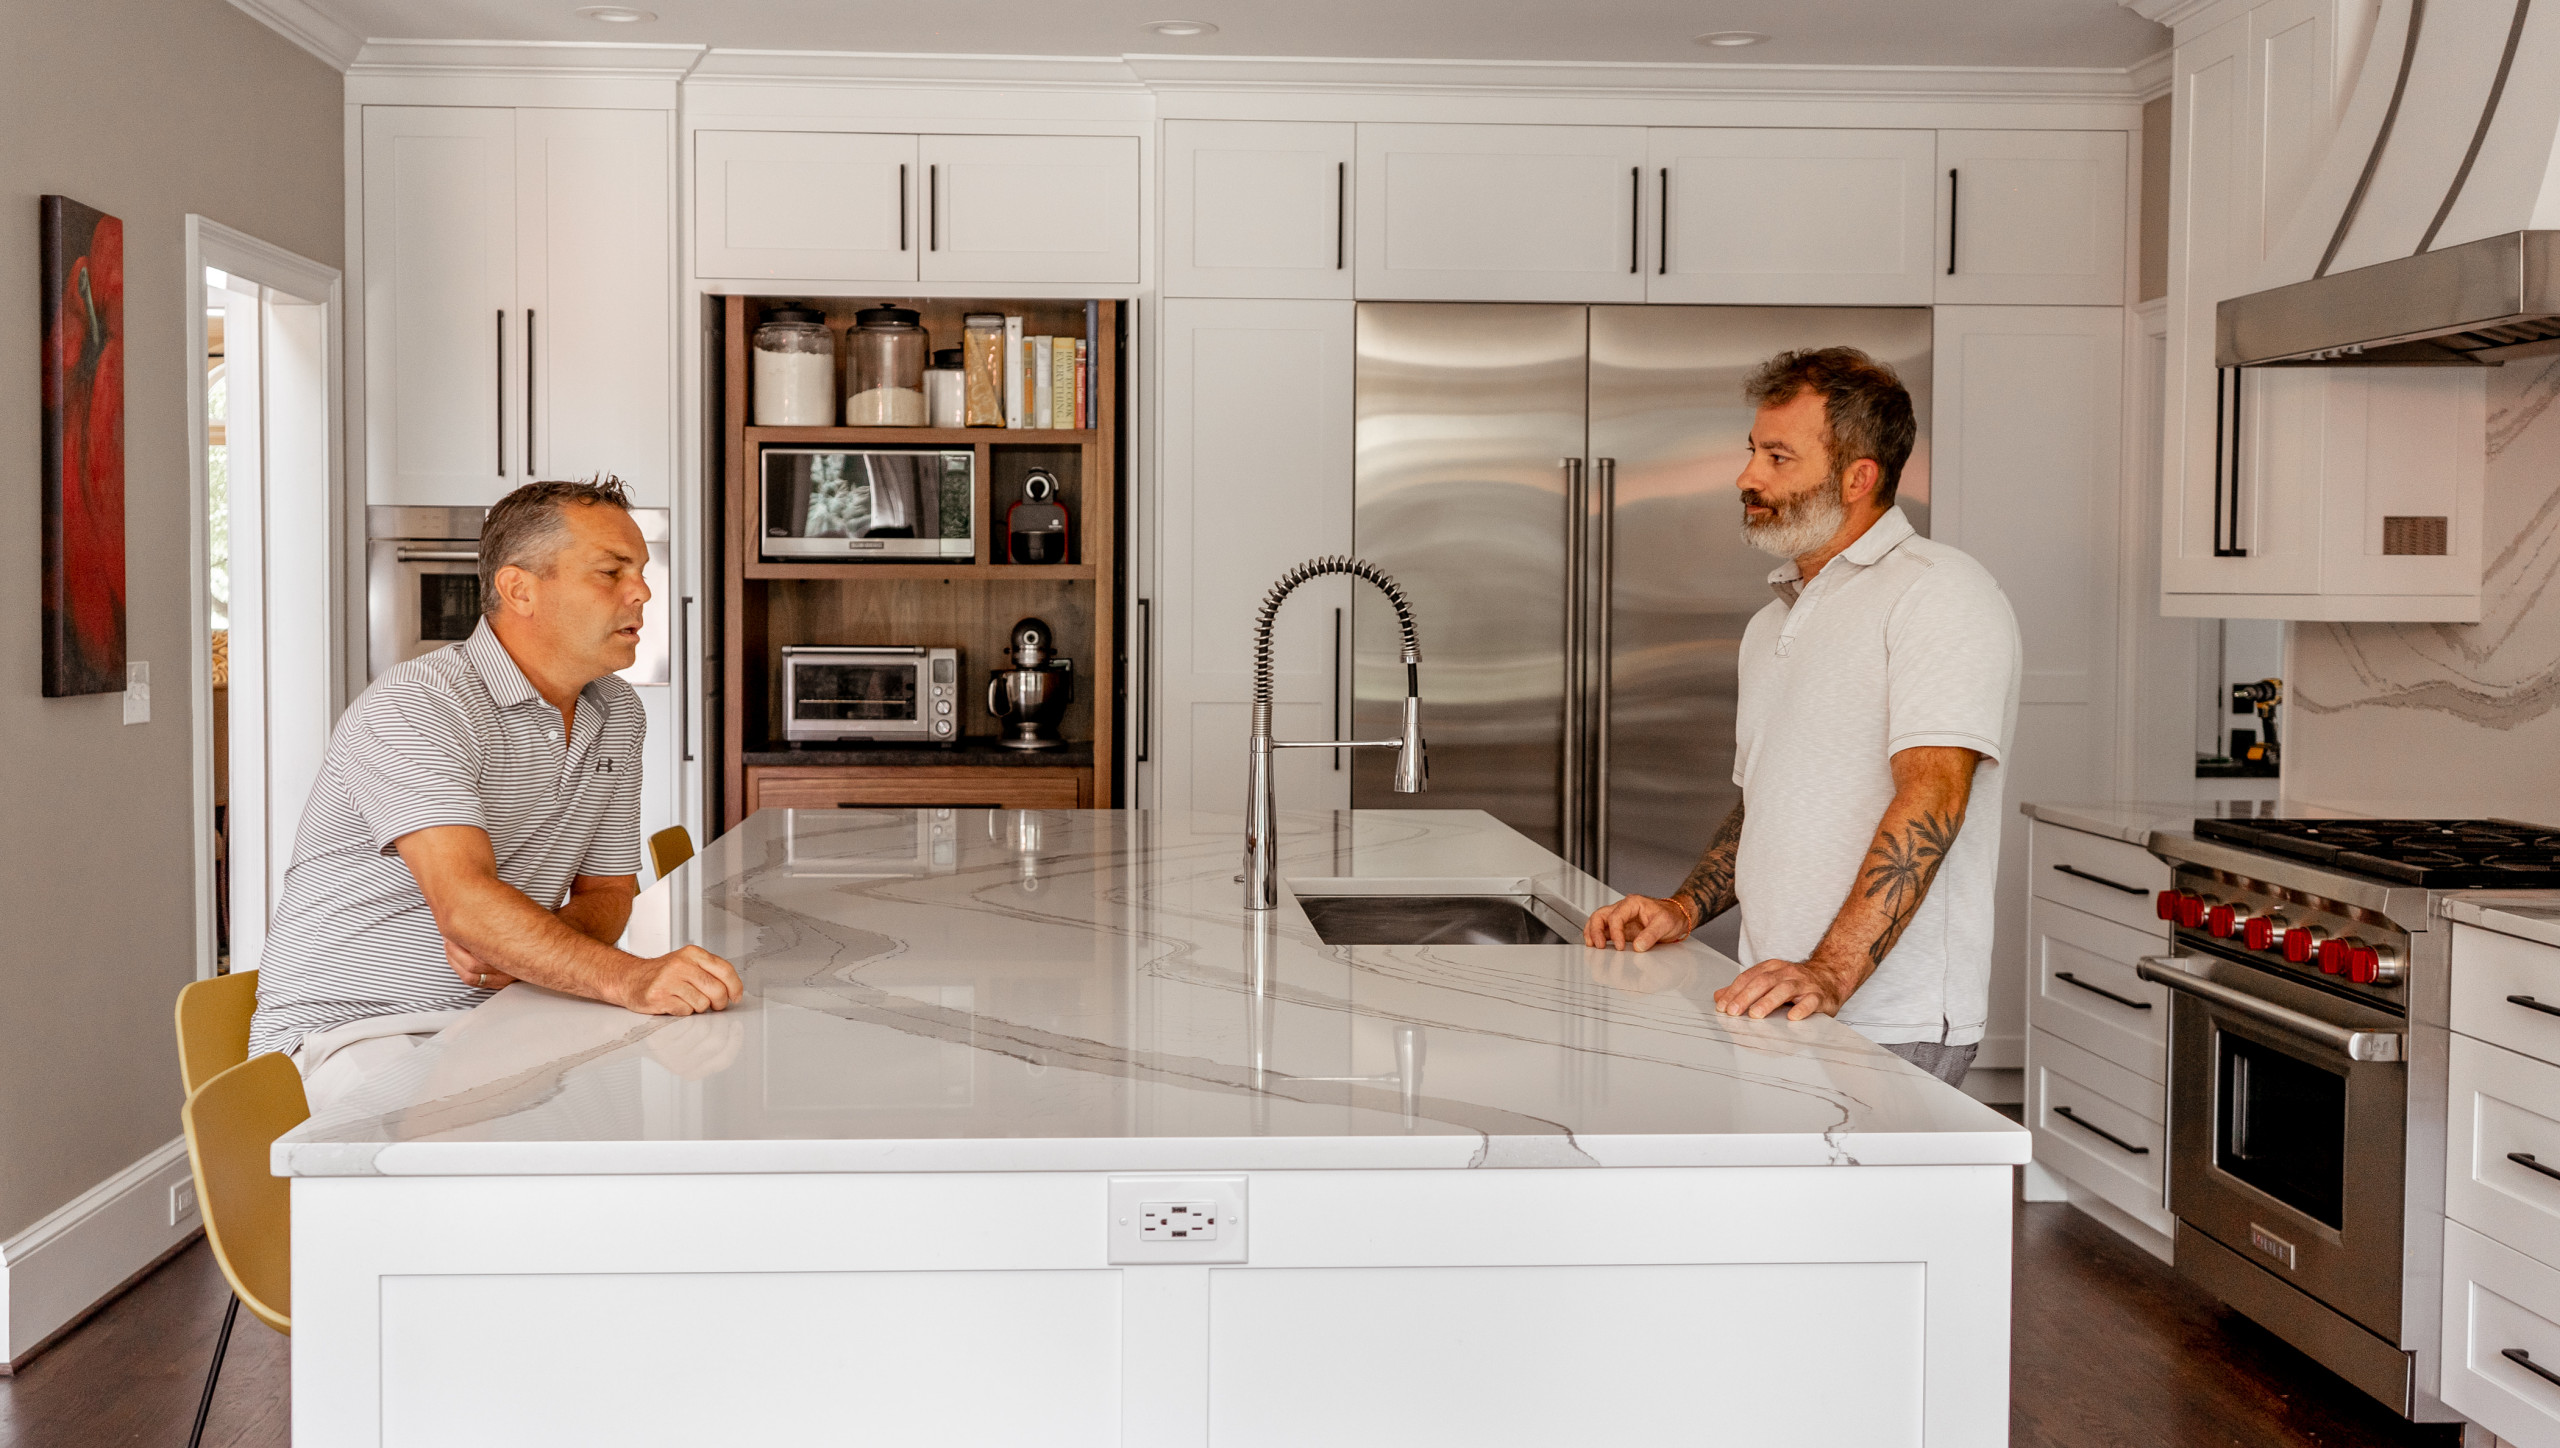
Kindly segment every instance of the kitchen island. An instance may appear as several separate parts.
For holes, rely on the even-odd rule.
[[[1718,1018],[1709,1001],[1736,964],[1695,944],[1631,956],[1567,944],[1325,944],[1308,915],[1416,933],[1450,897],[1481,897],[1567,935],[1613,892],[1479,812],[1370,811],[1282,816],[1280,910],[1244,910],[1238,820],[1129,812],[829,811],[759,812],[641,897],[628,943],[648,952],[694,941],[739,963],[749,998],[725,1014],[671,1021],[514,985],[340,1109],[277,1142],[274,1167],[294,1180],[294,1432],[311,1443],[1556,1444],[1997,1444],[2007,1437],[2011,1165],[2028,1158],[2027,1132],[1825,1018],[1799,1023]],[[1327,908],[1351,896],[1396,897],[1387,910]]]

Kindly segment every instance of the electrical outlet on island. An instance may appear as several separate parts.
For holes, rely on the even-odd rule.
[[[1245,1175],[1169,1175],[1138,1177],[1113,1177],[1108,1180],[1108,1261],[1118,1265],[1243,1263],[1247,1260]]]

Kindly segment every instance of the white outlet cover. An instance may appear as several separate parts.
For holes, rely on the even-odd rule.
[[[123,700],[123,723],[129,725],[149,723],[151,714],[150,665],[143,661],[129,661],[127,666],[128,684]]]
[[[195,1185],[191,1179],[172,1184],[169,1190],[169,1226],[176,1227],[194,1219],[200,1214]]]
[[[1247,1177],[1243,1175],[1185,1175],[1109,1177],[1108,1261],[1116,1265],[1243,1263],[1247,1261]],[[1148,1207],[1161,1214],[1172,1205],[1210,1210],[1218,1220],[1215,1235],[1175,1239],[1161,1232],[1152,1240],[1145,1235]]]

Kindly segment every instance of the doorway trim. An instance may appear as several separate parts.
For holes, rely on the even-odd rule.
[[[329,504],[327,594],[336,604],[326,622],[329,703],[333,714],[343,709],[364,673],[359,655],[364,631],[349,626],[349,607],[361,607],[362,578],[352,576],[348,560],[361,552],[348,541],[362,528],[362,510],[347,497],[344,413],[344,273],[191,212],[184,218],[184,291],[189,365],[186,370],[189,447],[189,611],[191,648],[209,637],[209,504],[206,347],[207,268],[323,309],[325,450]],[[214,825],[212,688],[209,669],[201,658],[190,671],[194,893],[197,979],[210,978],[217,969],[216,902],[212,838]]]

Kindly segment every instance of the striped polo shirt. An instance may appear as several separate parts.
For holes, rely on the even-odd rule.
[[[421,828],[468,824],[490,836],[498,877],[548,911],[562,905],[574,876],[636,875],[639,867],[643,707],[629,682],[610,674],[587,684],[574,707],[572,735],[563,742],[560,714],[541,698],[484,619],[467,640],[394,667],[373,682],[338,721],[300,824],[292,860],[267,933],[250,1052],[294,1051],[307,1034],[384,1014],[467,1008],[491,994],[465,985],[448,964],[438,926],[394,842]]]

